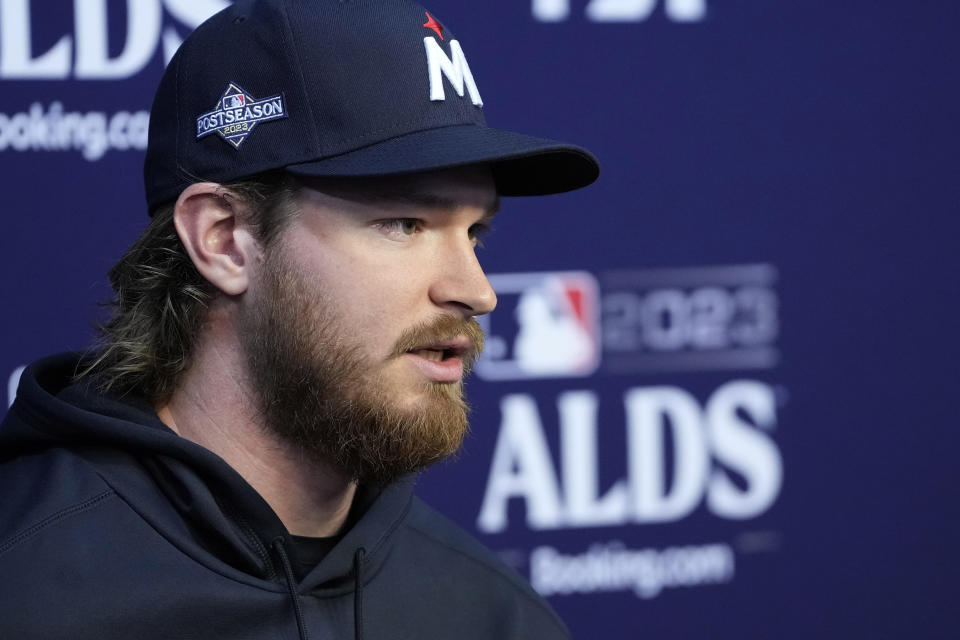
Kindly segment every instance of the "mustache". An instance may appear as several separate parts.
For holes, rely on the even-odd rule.
[[[395,358],[403,355],[412,350],[428,345],[461,338],[465,335],[470,342],[466,350],[461,356],[466,371],[470,370],[484,348],[485,334],[475,318],[465,319],[449,316],[442,316],[436,320],[423,323],[404,331],[396,342],[391,357]]]

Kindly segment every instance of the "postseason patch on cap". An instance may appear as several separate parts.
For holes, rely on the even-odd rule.
[[[215,132],[235,148],[239,148],[258,123],[287,118],[287,112],[282,94],[258,100],[236,84],[231,82],[212,111],[205,113],[197,118],[197,141]]]

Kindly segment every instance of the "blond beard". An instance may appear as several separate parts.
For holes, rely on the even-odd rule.
[[[266,428],[287,443],[361,482],[388,482],[401,475],[420,470],[458,451],[468,430],[468,406],[463,397],[463,382],[437,383],[426,381],[417,402],[412,402],[386,381],[382,371],[389,361],[417,345],[430,344],[460,335],[468,335],[476,348],[464,356],[465,373],[469,369],[483,345],[483,333],[476,321],[445,315],[433,322],[406,330],[397,341],[393,354],[380,363],[363,354],[360,344],[352,341],[346,320],[338,317],[315,282],[286,264],[277,252],[268,252],[260,298],[253,310],[241,318],[241,339],[255,396]]]

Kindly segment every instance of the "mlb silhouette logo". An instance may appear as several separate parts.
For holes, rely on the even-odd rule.
[[[230,109],[243,107],[245,103],[245,96],[242,94],[236,94],[224,96],[224,108]]]
[[[477,318],[487,335],[485,351],[474,367],[477,375],[485,380],[506,380],[587,376],[595,372],[600,362],[598,285],[591,273],[571,271],[489,275],[489,279],[498,297],[498,305],[494,313]]]

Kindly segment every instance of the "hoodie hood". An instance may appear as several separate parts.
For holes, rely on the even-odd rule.
[[[293,545],[288,531],[267,503],[234,469],[214,453],[176,434],[159,420],[150,404],[143,398],[101,395],[88,380],[72,381],[81,361],[79,354],[61,354],[37,362],[24,370],[15,401],[0,428],[0,461],[55,448],[68,449],[85,459],[114,491],[169,541],[196,560],[240,581],[258,580],[295,588],[283,565],[288,562],[273,551],[279,543],[281,556]],[[355,524],[308,575],[296,586],[296,591],[322,597],[339,595],[356,589],[372,579],[388,555],[392,535],[407,516],[413,496],[413,477],[383,487],[361,487],[355,498]]]

